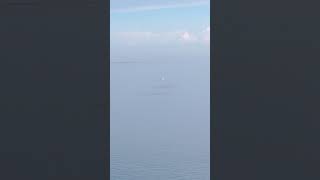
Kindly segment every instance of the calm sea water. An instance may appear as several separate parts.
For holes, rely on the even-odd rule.
[[[135,59],[111,59],[111,156],[111,180],[210,180],[210,165],[209,161],[210,157],[210,119],[209,121],[210,111],[209,101],[210,93],[210,75],[209,58],[201,58],[154,60],[148,59],[143,60]]]

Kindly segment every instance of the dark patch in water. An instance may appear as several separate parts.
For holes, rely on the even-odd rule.
[[[168,84],[166,85],[157,85],[151,87],[154,89],[171,89],[176,87],[173,85]]]
[[[151,95],[157,95],[155,96],[162,95],[160,96],[165,95],[169,95],[171,93],[165,92],[159,92],[157,93],[151,93]]]
[[[137,95],[142,96],[163,96],[170,95],[170,93],[168,92],[153,92],[149,93],[140,93]]]

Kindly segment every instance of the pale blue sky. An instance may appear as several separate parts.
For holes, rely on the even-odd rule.
[[[209,0],[111,0],[111,4],[110,2],[111,8],[112,10],[127,9],[135,9],[145,7],[158,7],[177,6],[190,6],[207,4],[211,1]]]
[[[170,47],[182,52],[182,51],[192,47],[197,49],[202,48],[209,48],[210,32],[210,0],[111,0],[111,50],[116,52],[128,46],[133,50],[134,47],[141,49],[146,48],[146,52],[150,47],[157,48]]]

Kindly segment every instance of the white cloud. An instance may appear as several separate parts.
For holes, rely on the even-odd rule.
[[[181,37],[182,37],[183,40],[190,40],[191,38],[190,34],[188,32],[184,32]]]
[[[193,33],[189,31],[182,31],[160,32],[140,31],[134,32],[117,32],[111,33],[111,39],[113,42],[117,42],[124,43],[129,45],[133,45],[149,43],[156,44],[177,43],[181,42],[184,43],[201,43],[210,44],[210,26],[209,26],[203,30],[197,33]]]
[[[189,42],[193,42],[197,40],[197,37],[192,34],[188,32],[183,32],[180,37],[183,41]]]
[[[210,26],[208,26],[203,32],[203,40],[206,42],[204,43],[209,43],[210,45]]]

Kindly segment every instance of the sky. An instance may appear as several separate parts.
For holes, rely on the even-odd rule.
[[[192,50],[195,53],[199,53],[209,49],[210,45],[210,0],[111,0],[110,4],[111,6],[111,30],[110,35],[111,55],[122,53],[125,48],[127,53],[131,53],[128,51],[151,51],[154,53],[161,53],[169,51],[180,53]]]

